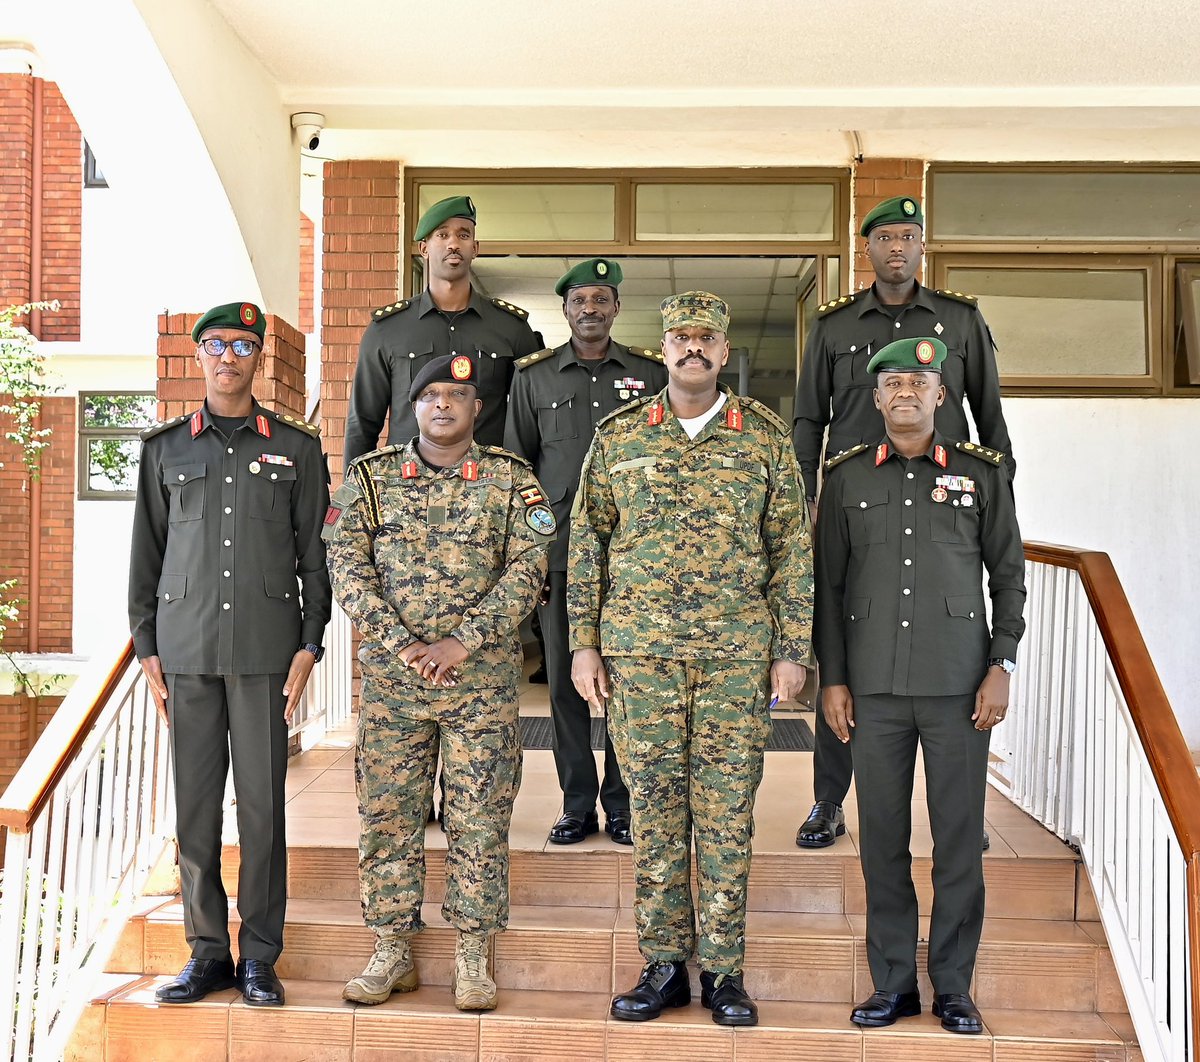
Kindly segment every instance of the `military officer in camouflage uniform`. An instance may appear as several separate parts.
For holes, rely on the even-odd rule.
[[[580,470],[598,421],[629,401],[660,391],[667,381],[661,352],[615,343],[610,334],[620,307],[618,288],[624,276],[619,263],[601,257],[577,264],[557,281],[554,291],[563,298],[563,313],[571,329],[571,338],[556,349],[537,352],[517,360],[505,436],[506,447],[531,461],[553,508],[561,529],[565,529],[577,487]],[[605,830],[616,843],[631,844],[629,794],[621,777],[610,737],[606,730],[603,784],[598,777],[591,746],[590,711],[571,681],[566,604],[567,535],[562,532],[550,550],[546,602],[538,606],[544,633],[554,735],[554,756],[563,797],[563,814],[550,831],[549,840],[557,844],[577,843],[598,830],[597,795],[606,813]]]
[[[345,985],[344,998],[362,1003],[383,1003],[393,991],[412,991],[419,983],[409,942],[420,929],[424,881],[424,826],[440,749],[446,795],[447,879],[443,915],[458,931],[453,991],[459,1010],[486,1010],[496,1006],[496,985],[491,972],[491,936],[506,926],[508,914],[508,831],[521,768],[517,691],[522,658],[517,626],[531,610],[545,578],[547,547],[555,536],[555,518],[528,463],[504,450],[474,443],[472,429],[481,407],[475,385],[478,362],[468,355],[434,359],[414,379],[410,393],[420,435],[400,446],[390,446],[356,460],[331,502],[325,533],[336,596],[364,636],[356,768],[361,820],[360,879],[364,918],[377,937],[375,952],[364,972]]]
[[[810,541],[794,451],[784,422],[763,405],[717,385],[728,356],[729,307],[713,294],[689,291],[662,302],[668,386],[603,420],[585,462],[572,515],[568,592],[574,681],[582,696],[598,708],[606,703],[620,765],[630,789],[634,839],[635,917],[645,967],[635,988],[614,998],[610,1013],[620,1020],[644,1021],[691,1000],[686,964],[697,944],[703,1002],[719,1025],[754,1025],[758,1014],[743,985],[745,915],[754,801],[771,726],[770,698],[791,699],[803,688],[810,646],[812,598]],[[698,913],[693,910],[689,874],[692,836],[697,853]]]
[[[407,398],[412,382],[432,359],[462,353],[476,361],[475,380],[482,409],[475,428],[475,441],[485,445],[502,444],[508,393],[515,359],[538,350],[541,345],[527,323],[527,311],[502,299],[485,297],[473,289],[469,270],[480,249],[475,237],[476,208],[468,196],[454,196],[435,203],[419,218],[414,235],[425,263],[428,287],[421,295],[377,309],[361,338],[345,431],[344,466],[376,447],[386,418],[390,415],[388,444],[404,444],[416,434],[417,425]]]
[[[1016,471],[1002,408],[992,336],[972,295],[926,289],[915,279],[923,258],[923,216],[919,202],[903,195],[880,203],[866,215],[860,230],[877,279],[871,287],[821,305],[806,344],[795,400],[794,439],[809,502],[814,514],[822,446],[828,426],[828,457],[879,436],[882,422],[872,399],[874,380],[865,368],[873,353],[897,339],[927,335],[939,338],[948,347],[941,380],[948,396],[936,415],[937,429],[953,439],[970,439],[963,403],[967,398],[982,442],[1004,453],[1010,477]],[[801,847],[826,847],[844,832],[843,804],[852,775],[850,750],[834,740],[818,708],[814,760],[814,805],[796,837]]]
[[[261,310],[250,302],[215,307],[198,319],[192,333],[207,395],[200,409],[143,431],[129,576],[129,615],[134,646],[158,710],[169,721],[177,814],[177,833],[186,936],[193,955],[178,978],[155,991],[162,1003],[188,1003],[237,983],[250,1006],[282,1005],[285,995],[273,967],[282,949],[286,891],[284,802],[288,725],[314,664],[322,654],[323,632],[331,613],[331,593],[320,534],[328,499],[326,467],[315,426],[258,405],[251,393],[261,361],[265,326]],[[240,918],[238,966],[231,963],[227,900],[220,873],[222,807],[231,756],[241,854],[237,907]]]
[[[873,355],[867,370],[878,373],[874,399],[883,416],[885,433],[828,460],[816,532],[816,645],[825,714],[836,737],[851,744],[859,798],[860,848],[867,895],[867,953],[876,993],[852,1012],[852,1021],[863,1026],[884,1026],[920,1012],[916,963],[918,904],[911,877],[910,810],[917,745],[921,745],[934,850],[934,901],[929,932],[928,970],[935,992],[933,1011],[950,1032],[980,1033],[983,1021],[968,994],[984,915],[984,880],[980,847],[968,841],[982,834],[990,727],[1005,717],[1017,645],[1024,630],[1024,556],[1004,454],[945,434],[935,428],[935,411],[947,394],[939,379],[949,352],[936,336],[889,343]],[[992,606],[990,630],[983,592],[985,566]]]

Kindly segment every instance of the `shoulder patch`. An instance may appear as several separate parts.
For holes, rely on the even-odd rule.
[[[664,357],[661,349],[655,350],[648,348],[633,346],[628,347],[630,354],[653,361],[660,364],[664,364]]]
[[[313,437],[320,436],[320,428],[300,418],[296,417],[263,407],[266,413],[275,420],[300,430]]]
[[[480,445],[480,450],[486,453],[505,458],[517,464],[526,468],[532,468],[532,464],[522,457],[511,451],[499,446],[485,445]]]
[[[156,423],[140,431],[139,436],[142,441],[146,441],[163,432],[170,428],[182,423],[190,419],[190,414],[185,414],[180,416]]]
[[[998,466],[1002,464],[1005,456],[1002,452],[968,441],[961,441],[955,444],[956,450],[977,458],[993,465]]]
[[[852,457],[871,449],[869,445],[864,443],[860,443],[852,448],[845,450],[826,460],[823,467],[826,472],[830,471],[838,465]]]
[[[977,298],[972,295],[955,291],[940,289],[935,289],[935,294],[942,296],[973,306],[977,306]]]
[[[751,410],[783,433],[790,435],[791,431],[786,422],[773,410],[760,401],[747,397],[739,397],[738,400],[742,407]]]
[[[361,455],[353,460],[348,467],[347,472],[359,465],[380,457],[392,454],[397,453],[403,450],[403,445],[397,444],[392,444]]]
[[[853,304],[863,293],[862,291],[856,291],[842,296],[827,303],[819,305],[817,309],[817,315],[822,317]]]
[[[619,407],[597,421],[597,430],[601,426],[613,420],[618,417],[657,399],[659,392],[655,392],[630,401]]]
[[[376,321],[385,319],[407,308],[411,305],[411,300],[404,299],[379,308],[374,311],[371,318]]]
[[[499,298],[492,298],[491,301],[494,305],[520,319],[525,320],[528,316],[528,312],[522,308]]]
[[[545,349],[526,355],[514,361],[514,365],[516,369],[523,369],[540,361],[542,361],[554,354],[553,348],[545,348]]]

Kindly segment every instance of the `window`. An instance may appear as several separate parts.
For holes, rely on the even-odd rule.
[[[156,422],[157,400],[156,394],[143,392],[83,392],[79,398],[79,484],[78,495],[79,499],[128,499],[135,497],[140,449],[139,431]]]
[[[108,183],[89,145],[85,140],[84,145],[84,187],[93,187],[108,188]]]

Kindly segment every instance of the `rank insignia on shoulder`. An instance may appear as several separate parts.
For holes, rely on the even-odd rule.
[[[856,299],[861,296],[862,291],[856,291],[831,300],[827,303],[819,305],[817,309],[818,316],[824,316],[837,310],[853,304]]]
[[[663,422],[664,410],[662,403],[655,402],[649,409],[647,421],[648,425],[653,426],[659,425]]]
[[[955,444],[956,450],[970,455],[998,467],[1003,463],[1005,456],[1002,452],[968,441],[961,441]]]
[[[944,296],[973,306],[977,304],[977,297],[973,295],[965,293],[943,289],[934,289],[937,295]]]
[[[741,410],[735,407],[727,408],[726,419],[727,426],[731,429],[740,432],[742,429],[743,420]]]
[[[540,535],[547,536],[555,534],[557,529],[556,520],[550,507],[544,504],[537,504],[529,508],[526,513],[526,522],[528,526]]]
[[[518,318],[523,320],[528,317],[528,312],[522,308],[499,298],[492,298],[491,300],[494,305]]]
[[[514,361],[514,366],[519,369],[523,369],[529,366],[537,363],[545,359],[554,353],[553,349],[548,348],[524,356]]]
[[[382,320],[405,309],[411,304],[411,300],[402,299],[388,305],[379,308],[374,311],[372,316],[374,320]]]
[[[664,357],[662,351],[639,347],[629,347],[630,352],[637,356],[640,356],[659,363],[664,363]]]
[[[868,445],[863,442],[851,448],[841,452],[827,459],[824,464],[824,470],[827,472],[848,459],[870,449]]]
[[[790,435],[790,426],[773,409],[758,400],[748,397],[740,397],[739,401],[742,407],[752,411],[778,430]]]

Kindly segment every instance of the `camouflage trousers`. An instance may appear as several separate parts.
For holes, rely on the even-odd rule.
[[[641,952],[648,961],[686,961],[697,947],[696,914],[699,926],[698,955],[700,969],[717,974],[741,973],[745,946],[746,894],[750,863],[753,801],[763,774],[764,751],[770,734],[769,665],[764,661],[681,661],[647,657],[605,658],[610,680],[609,723],[621,770],[630,791],[634,842],[635,918]],[[694,837],[699,904],[693,907],[689,867]]]
[[[364,666],[356,756],[356,777],[360,816],[359,873],[364,921],[379,935],[411,936],[423,928],[421,912],[425,880],[425,830],[440,750],[448,847],[443,917],[461,931],[487,931],[505,928],[509,911],[509,830],[513,805],[521,775],[521,751],[518,727],[518,702],[515,688],[416,690]]]

